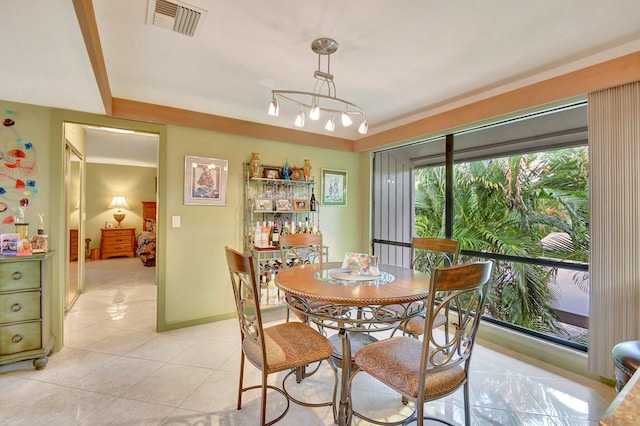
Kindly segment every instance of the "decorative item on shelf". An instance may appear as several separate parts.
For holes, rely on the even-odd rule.
[[[280,177],[282,179],[291,180],[292,174],[292,169],[289,164],[288,159],[286,159],[285,163],[282,169]]]
[[[32,253],[46,253],[48,250],[48,236],[43,234],[34,235],[31,239],[31,243]]]
[[[281,169],[269,167],[264,167],[263,170],[263,178],[270,179],[281,179],[280,170]]]
[[[312,167],[309,159],[304,159],[303,173],[304,179],[307,183],[311,181],[311,175]]]
[[[260,176],[260,163],[259,154],[254,152],[255,153],[251,153],[252,157],[250,161],[250,177],[255,178],[261,177]]]
[[[18,242],[20,239],[19,233],[2,233],[1,236],[1,246],[0,251],[3,256],[16,256],[18,253]]]
[[[297,199],[293,201],[294,205],[294,211],[309,211],[309,203],[307,200],[303,199]]]
[[[294,167],[292,170],[291,180],[293,181],[297,181],[301,180],[302,176],[301,169]]]
[[[291,211],[293,210],[292,205],[292,203],[290,199],[277,199],[276,202],[276,210],[279,211]]]
[[[108,208],[116,208],[117,212],[113,214],[114,219],[116,220],[118,224],[117,227],[120,228],[121,226],[121,222],[125,219],[125,215],[122,211],[122,209],[129,209],[129,207],[124,196],[114,196],[111,203],[108,206]]]
[[[16,232],[19,236],[20,240],[28,238],[28,227],[29,223],[21,223],[15,222]]]
[[[38,235],[44,235],[44,213],[39,213],[38,216],[39,220],[39,224],[37,232]]]
[[[329,114],[325,127],[329,131],[334,131],[336,119],[333,114],[341,116],[341,122],[345,128],[353,123],[352,116],[362,120],[358,130],[359,134],[366,134],[368,130],[368,122],[364,110],[351,102],[337,98],[334,77],[330,72],[330,55],[336,52],[339,44],[334,40],[329,38],[318,38],[311,43],[311,50],[318,55],[318,69],[313,73],[316,80],[313,92],[290,90],[272,90],[272,99],[267,113],[272,116],[279,116],[279,99],[292,104],[296,107],[297,115],[294,124],[298,127],[305,127],[305,108],[308,112],[310,120],[319,120],[321,111]],[[326,72],[320,69],[322,55],[327,57],[327,65]]]

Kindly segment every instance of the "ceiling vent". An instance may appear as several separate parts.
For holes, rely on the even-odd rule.
[[[147,24],[156,26],[171,30],[177,33],[192,37],[196,34],[197,29],[201,26],[206,15],[207,11],[198,8],[180,1],[154,0],[149,0],[147,18]]]

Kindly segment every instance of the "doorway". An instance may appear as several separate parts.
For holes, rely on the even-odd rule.
[[[65,323],[73,304],[92,286],[92,274],[100,269],[100,282],[110,279],[105,274],[118,275],[119,280],[126,280],[117,262],[129,260],[132,277],[137,274],[136,268],[145,268],[136,255],[137,238],[143,231],[143,204],[157,202],[157,163],[159,144],[159,135],[155,133],[141,132],[86,123],[65,123],[65,139],[69,140],[67,132],[75,133],[73,147],[79,147],[82,170],[79,180],[86,190],[80,192],[81,202],[76,203],[72,186],[66,186],[69,209],[68,221],[69,249],[65,252],[70,266],[67,276],[65,300]],[[102,256],[104,235],[116,235],[121,231],[131,235],[130,245],[124,246],[118,235],[118,246],[123,252]],[[140,271],[147,277],[152,273],[152,280],[157,283],[155,267]],[[119,206],[112,206],[115,198],[119,200]],[[71,296],[77,284],[76,296]],[[157,290],[153,295],[155,301],[157,297]],[[71,176],[68,181],[74,182]],[[74,237],[77,233],[77,243]]]

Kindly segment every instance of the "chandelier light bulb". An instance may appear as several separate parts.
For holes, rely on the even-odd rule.
[[[318,120],[320,115],[320,108],[318,103],[316,99],[314,99],[312,107],[309,114],[309,118],[313,120]]]
[[[272,116],[278,116],[279,114],[279,107],[278,103],[276,99],[273,99],[269,105],[268,114]]]
[[[300,127],[300,128],[304,127],[305,121],[305,115],[303,110],[301,109],[299,113],[296,118],[295,123],[294,123],[296,127]]]
[[[368,121],[365,119],[361,124],[358,129],[358,132],[363,135],[365,135],[368,131]]]
[[[352,124],[352,120],[347,112],[342,112],[341,118],[343,126],[346,127],[350,126]]]
[[[334,131],[335,127],[335,118],[331,115],[327,122],[325,126],[325,129],[329,131]]]

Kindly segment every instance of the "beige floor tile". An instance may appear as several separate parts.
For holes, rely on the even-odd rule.
[[[138,259],[119,258],[87,262],[87,287],[65,320],[65,349],[51,356],[47,368],[37,371],[29,360],[0,366],[0,425],[195,425],[256,426],[260,403],[260,390],[249,391],[243,397],[242,411],[236,409],[240,353],[238,324],[236,318],[160,333],[155,333],[156,301],[155,268],[145,268]],[[612,387],[480,341],[475,350],[470,384],[473,425],[538,425],[597,426],[597,420],[616,395]],[[411,410],[403,406],[397,393],[365,374],[359,374],[353,382],[353,398],[355,408],[378,418],[397,419],[399,410],[406,414]],[[331,425],[334,419],[329,407],[310,408],[291,403],[289,413],[278,425],[313,426]],[[299,384],[287,382],[288,389],[304,398],[320,398],[330,395],[331,371],[327,368]],[[463,424],[462,392],[458,391],[440,401],[426,404],[425,411]],[[285,407],[284,399],[275,392],[268,392],[268,418],[273,418]],[[284,309],[264,311],[263,317],[268,326],[285,321]],[[248,364],[244,384],[260,384],[260,372]],[[269,377],[269,384],[280,384],[285,372]],[[352,425],[363,426],[370,423],[355,418]]]

